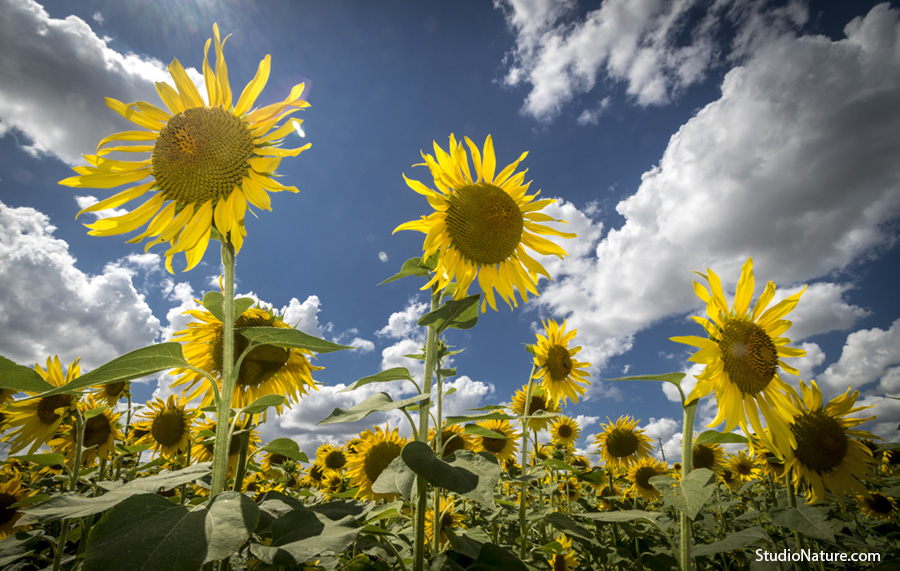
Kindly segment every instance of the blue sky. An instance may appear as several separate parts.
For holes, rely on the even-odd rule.
[[[105,135],[132,127],[104,106],[104,97],[159,104],[154,81],[171,81],[164,67],[175,57],[196,74],[214,21],[229,38],[225,50],[233,91],[242,90],[265,54],[272,54],[272,75],[257,105],[283,100],[292,85],[305,81],[310,107],[300,113],[310,149],[278,169],[301,193],[273,195],[273,210],[247,219],[248,238],[238,258],[237,291],[283,310],[303,330],[359,348],[319,357],[317,380],[327,385],[263,428],[263,439],[294,436],[310,453],[319,442],[341,441],[375,422],[402,423],[398,415],[374,415],[355,425],[316,427],[334,406],[348,407],[372,392],[336,393],[354,380],[396,365],[422,369],[400,357],[421,345],[424,333],[414,324],[427,301],[413,278],[375,286],[420,252],[423,234],[391,230],[429,212],[427,202],[404,184],[401,174],[429,183],[427,168],[410,166],[453,133],[481,143],[491,133],[502,166],[528,151],[526,180],[559,203],[547,209],[580,237],[566,242],[569,258],[545,261],[554,281],[540,283],[541,296],[518,309],[485,313],[473,330],[448,333],[448,342],[461,349],[448,412],[508,401],[531,369],[525,344],[533,343],[542,319],[569,319],[595,380],[585,399],[565,411],[582,422],[584,450],[607,417],[631,414],[675,456],[680,436],[680,406],[657,384],[600,382],[626,374],[684,371],[692,375],[687,350],[667,337],[701,333],[688,317],[703,310],[691,287],[694,270],[714,269],[732,294],[743,260],[753,255],[758,291],[770,279],[780,288],[776,301],[808,284],[788,335],[808,356],[793,360],[805,379],[816,378],[829,399],[852,385],[879,418],[866,427],[885,438],[896,440],[900,403],[882,397],[900,394],[900,303],[897,298],[900,191],[900,18],[897,3],[611,0],[585,4],[547,0],[446,3],[45,2],[0,0],[0,355],[29,366],[57,353],[66,363],[81,355],[84,371],[136,347],[168,339],[188,322],[181,313],[215,285],[220,269],[215,247],[192,272],[167,274],[159,247],[148,254],[119,238],[90,238],[75,213],[106,194],[58,186]],[[135,385],[137,400],[168,395],[171,378],[161,375]],[[697,431],[716,414],[709,398],[701,405]],[[393,396],[411,396],[399,385],[386,387]]]

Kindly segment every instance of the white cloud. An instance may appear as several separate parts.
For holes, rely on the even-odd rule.
[[[0,0],[0,10],[5,15],[0,24],[0,78],[0,113],[6,127],[11,127],[27,135],[31,142],[26,149],[34,154],[49,153],[72,165],[82,162],[82,153],[92,153],[101,139],[114,132],[137,128],[106,107],[104,97],[110,97],[125,102],[144,100],[159,105],[154,82],[171,80],[163,62],[129,53],[122,54],[109,47],[107,38],[98,37],[85,21],[75,16],[54,20],[35,0]],[[187,72],[199,86],[203,77],[192,67]]]
[[[324,328],[318,323],[318,315],[320,303],[318,296],[314,295],[309,295],[305,301],[301,303],[297,298],[292,298],[287,306],[281,309],[285,322],[310,335],[322,338],[325,336],[325,329],[329,329],[328,325]],[[249,296],[256,297],[252,294],[248,294]]]
[[[794,341],[802,340],[812,336],[837,330],[849,330],[862,318],[869,316],[871,312],[864,308],[850,304],[844,300],[844,294],[854,288],[849,284],[823,283],[817,283],[809,286],[802,296],[801,301],[788,317],[793,323],[791,328],[786,335]],[[785,291],[785,295],[791,295],[801,288],[793,288]]]
[[[0,299],[0,329],[6,333],[0,338],[0,354],[20,364],[44,363],[49,355],[58,355],[66,363],[82,356],[83,370],[90,370],[130,350],[153,343],[159,331],[159,322],[132,282],[147,260],[142,257],[129,257],[107,264],[100,275],[89,275],[78,269],[65,241],[53,237],[54,227],[47,216],[31,207],[12,208],[0,203],[0,283],[4,284],[4,294]]]
[[[892,372],[887,379],[883,378],[892,366],[900,365],[900,319],[897,319],[888,330],[877,328],[855,331],[848,336],[840,357],[837,362],[831,364],[816,380],[826,394],[830,392],[843,392],[849,385],[856,389],[880,380],[886,386],[892,386],[897,372]]]
[[[424,303],[419,303],[411,300],[405,309],[399,312],[395,312],[389,317],[388,324],[377,332],[378,335],[397,339],[412,337],[418,338],[423,336],[422,329],[417,323],[418,319],[427,312],[428,306]]]
[[[368,353],[373,351],[375,347],[373,342],[359,337],[356,337],[351,341],[349,345],[355,348],[356,351],[362,354]]]
[[[669,418],[651,418],[645,426],[639,428],[643,429],[645,434],[652,440],[652,447],[654,450],[654,456],[661,459],[664,453],[667,463],[681,462],[682,421]],[[659,443],[662,442],[662,452],[660,452]]]
[[[738,34],[730,55],[737,57],[751,52],[760,43],[750,41],[760,37],[772,39],[804,23],[808,17],[801,3],[793,2],[787,8],[773,8],[766,2],[721,1],[705,7],[701,21],[693,21],[701,4],[696,0],[604,0],[599,7],[581,17],[575,14],[576,3],[551,0],[509,0],[494,3],[503,10],[508,24],[516,34],[516,45],[507,58],[508,68],[504,81],[508,85],[531,84],[523,109],[525,113],[542,120],[551,119],[579,95],[592,91],[601,75],[625,84],[627,93],[640,105],[667,103],[673,94],[704,79],[708,69],[718,63],[720,49],[715,38],[724,22],[735,27]],[[585,124],[596,122],[596,111],[585,111],[579,116],[578,123]]]
[[[868,395],[858,399],[855,405],[865,407],[872,406],[849,416],[855,418],[868,418],[874,416],[877,417],[858,426],[859,429],[868,431],[883,439],[887,442],[894,442],[900,440],[900,432],[898,428],[900,424],[900,401],[886,398],[876,395]]]
[[[785,362],[797,369],[800,373],[797,376],[780,373],[782,380],[795,387],[799,387],[798,378],[808,383],[809,380],[815,378],[815,370],[825,362],[826,356],[822,350],[816,343],[805,342],[798,345],[793,343],[791,346],[796,346],[806,351],[806,355],[802,357],[787,359]]]
[[[768,279],[780,285],[775,302],[797,286],[877,254],[897,239],[888,224],[896,220],[900,207],[900,118],[894,111],[900,103],[900,52],[893,47],[898,43],[898,11],[881,7],[847,26],[848,39],[835,42],[823,37],[785,38],[757,49],[744,65],[731,70],[724,79],[721,98],[702,109],[672,137],[659,165],[644,174],[639,189],[616,207],[626,221],[582,255],[573,254],[563,262],[553,262],[554,281],[546,285],[538,301],[551,315],[568,316],[595,367],[603,367],[609,358],[629,350],[635,333],[666,317],[699,309],[700,303],[692,291],[692,271],[713,268],[732,291],[746,257],[753,256],[759,294]],[[825,312],[797,330],[806,335],[850,327],[866,311],[842,301],[848,285],[822,283],[811,288],[810,304]]]

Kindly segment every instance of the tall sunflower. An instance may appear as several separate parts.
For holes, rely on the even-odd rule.
[[[596,436],[595,443],[598,447],[602,458],[607,468],[624,468],[636,462],[640,459],[649,456],[652,451],[650,438],[644,434],[644,430],[637,428],[639,421],[627,416],[620,416],[614,424],[608,417],[608,424],[601,424],[603,431]]]
[[[580,395],[585,394],[586,386],[590,383],[584,378],[590,375],[584,370],[590,363],[577,361],[572,358],[581,350],[580,346],[569,349],[568,345],[575,337],[577,330],[566,332],[566,321],[560,326],[553,319],[543,323],[546,336],[537,334],[537,344],[533,346],[534,362],[538,368],[534,378],[541,379],[541,385],[548,398],[557,404],[570,399],[577,404]]]
[[[200,261],[206,249],[213,227],[240,252],[245,234],[244,219],[248,204],[264,210],[272,210],[268,192],[297,191],[295,187],[285,187],[274,179],[281,157],[295,156],[311,145],[290,149],[278,148],[284,137],[296,129],[301,121],[296,119],[277,124],[309,103],[301,99],[305,84],[295,85],[284,101],[253,110],[254,103],[267,82],[270,70],[270,55],[260,62],[256,75],[244,89],[237,101],[233,101],[223,49],[225,41],[220,39],[218,27],[213,24],[213,37],[206,42],[202,67],[207,95],[205,101],[180,62],[175,58],[168,68],[176,87],[160,82],[155,85],[167,111],[146,102],[124,103],[107,97],[106,102],[111,109],[146,130],[124,131],[105,138],[99,143],[96,155],[84,155],[89,165],[73,168],[77,175],[60,181],[63,185],[79,188],[112,188],[123,185],[138,184],[82,210],[79,214],[118,207],[150,193],[148,200],[124,215],[108,217],[87,225],[91,235],[105,236],[128,233],[146,224],[146,229],[128,242],[152,238],[146,248],[166,241],[171,246],[165,253],[167,268],[172,271],[172,255],[184,252],[188,271]],[[113,160],[105,157],[113,152],[151,153],[150,157],[136,161]],[[208,63],[208,52],[214,39],[216,56],[215,71]],[[137,145],[109,146],[122,141],[141,143]]]
[[[651,485],[649,481],[652,477],[657,476],[667,475],[668,471],[666,464],[655,458],[651,457],[645,457],[632,464],[628,471],[627,476],[628,480],[632,482],[632,486],[627,491],[627,493],[637,495],[648,501],[658,498],[661,494],[656,488]]]
[[[761,468],[754,463],[754,457],[750,456],[746,450],[739,450],[737,454],[729,455],[725,462],[725,467],[744,480],[748,480],[758,476],[761,472]]]
[[[142,411],[143,418],[137,420],[134,427],[146,432],[136,443],[154,446],[154,453],[160,453],[164,456],[170,458],[182,453],[186,452],[191,442],[191,428],[195,414],[195,410],[188,410],[183,395],[170,395],[166,402],[158,398],[148,403],[148,410]]]
[[[861,494],[856,496],[858,506],[865,516],[874,519],[888,520],[897,516],[900,512],[896,498],[886,496],[877,492]]]
[[[447,457],[459,450],[471,450],[472,446],[469,434],[465,433],[463,427],[458,424],[452,424],[444,427],[441,434],[441,446],[443,449],[442,457]],[[429,429],[429,440],[434,448],[436,445],[436,430],[434,426]]]
[[[104,384],[96,387],[93,395],[96,401],[100,402],[104,402],[110,407],[114,407],[121,398],[126,395],[130,387],[130,382],[126,381],[111,383]]]
[[[320,446],[316,452],[316,462],[325,470],[330,473],[336,473],[340,474],[346,466],[348,459],[343,446],[339,447],[331,443],[327,443]]]
[[[578,560],[572,547],[572,540],[564,535],[566,534],[561,534],[556,540],[556,545],[551,544],[550,551],[550,566],[553,571],[571,571],[578,568]]]
[[[194,433],[190,437],[193,444],[191,448],[191,457],[198,463],[212,461],[214,454],[215,445],[214,441],[217,428],[217,422],[209,419],[194,424]],[[244,429],[239,424],[236,428],[229,444],[227,475],[235,474],[240,455],[242,433],[238,433]],[[251,430],[248,451],[249,458],[262,443],[257,430]]]
[[[864,438],[877,438],[870,433],[852,428],[876,417],[858,418],[848,418],[847,416],[870,407],[854,407],[859,392],[850,389],[823,405],[822,395],[815,381],[811,381],[809,387],[801,381],[802,400],[796,403],[801,410],[794,418],[790,426],[796,442],[785,459],[785,469],[790,473],[793,485],[798,486],[802,480],[807,484],[807,500],[813,503],[825,500],[826,487],[842,504],[844,492],[866,494],[862,480],[871,479],[870,471],[874,464],[872,453],[859,439]]]
[[[705,468],[715,472],[721,467],[724,460],[724,451],[721,445],[716,443],[703,443],[699,444],[694,444],[692,448],[692,463],[693,469]]]
[[[36,493],[36,491],[30,491],[23,483],[19,477],[13,477],[0,482],[0,540],[9,537],[17,527],[16,524],[23,514],[17,508],[11,507],[15,504]],[[26,527],[18,529],[28,529]]]
[[[417,193],[424,195],[435,212],[420,219],[401,224],[393,231],[416,230],[426,234],[423,250],[423,259],[440,252],[433,277],[422,289],[430,288],[435,282],[441,290],[456,279],[455,300],[465,297],[475,278],[485,296],[481,310],[485,312],[487,303],[496,311],[495,290],[510,307],[518,306],[515,291],[527,302],[529,292],[537,296],[538,275],[550,278],[548,271],[527,253],[526,248],[543,255],[555,255],[562,258],[567,255],[564,249],[540,235],[548,235],[572,238],[575,234],[561,232],[539,223],[544,222],[561,222],[539,211],[556,200],[550,199],[534,200],[540,192],[530,195],[526,194],[530,183],[524,183],[525,171],[514,173],[520,162],[527,156],[527,152],[495,175],[496,163],[492,138],[488,134],[482,153],[469,138],[464,139],[471,152],[476,176],[472,177],[465,148],[450,134],[448,154],[434,142],[435,156],[421,152],[425,162],[413,166],[428,166],[437,191],[418,181],[403,176],[408,186]]]
[[[375,427],[375,431],[367,430],[361,434],[361,441],[356,447],[356,452],[350,456],[347,467],[347,474],[351,481],[351,485],[358,487],[357,497],[376,500],[382,499],[389,500],[397,498],[397,494],[381,494],[373,492],[372,487],[377,478],[384,470],[401,452],[407,441],[399,436],[398,428],[392,430],[388,428]]]
[[[268,345],[261,345],[250,350],[241,363],[231,403],[232,408],[241,408],[250,404],[262,396],[276,394],[285,396],[288,404],[294,404],[311,389],[317,390],[311,371],[323,369],[311,364],[308,357],[313,357],[312,353],[304,349],[293,348],[289,349]],[[185,343],[183,349],[185,358],[192,366],[211,373],[219,379],[221,390],[221,376],[224,364],[223,355],[224,327],[217,317],[204,310],[191,310],[184,312],[195,318],[185,329],[176,333],[173,340]],[[214,392],[205,376],[192,370],[176,369],[171,374],[182,375],[172,386],[187,385],[185,391],[194,390],[186,397],[191,400],[205,392],[202,407],[213,404]],[[275,311],[259,308],[249,308],[235,320],[235,328],[248,327],[263,327],[290,328]],[[249,345],[247,338],[235,331],[234,354],[235,362]],[[275,410],[280,414],[283,408],[279,405]],[[268,415],[264,411],[263,420]]]
[[[549,398],[543,389],[537,387],[532,391],[531,400],[528,409],[530,417],[536,413],[541,412],[551,415],[559,413],[561,409],[557,403]],[[527,386],[525,386],[515,392],[512,400],[510,408],[517,415],[524,416],[527,392]],[[528,420],[527,426],[530,430],[539,431],[546,429],[553,416],[547,416],[545,417],[533,417]]]
[[[97,403],[92,394],[78,404],[79,411],[85,416],[96,409],[102,409],[85,420],[84,424],[82,465],[91,465],[97,459],[105,460],[109,458],[110,452],[115,450],[115,441],[121,441],[123,437],[118,422],[121,413],[114,413],[103,403]],[[64,454],[70,459],[74,459],[77,443],[76,428],[74,424],[64,424],[55,437],[49,443],[50,447]]]
[[[569,447],[573,446],[580,436],[581,428],[575,420],[565,415],[559,415],[553,422],[550,429],[550,433],[551,441],[555,444],[561,446]]]
[[[4,421],[7,433],[2,439],[10,443],[10,453],[14,454],[31,444],[29,454],[33,453],[44,443],[51,439],[64,418],[70,411],[75,410],[77,402],[74,394],[58,394],[36,399],[21,400],[7,404]],[[64,374],[59,358],[55,356],[47,359],[46,370],[35,364],[35,370],[44,380],[55,387],[63,386],[80,376],[80,358],[71,363]],[[25,392],[29,396],[36,396],[37,393]]]
[[[437,514],[433,508],[426,513],[425,531],[429,544],[432,544],[436,526],[439,531],[439,543],[442,547],[450,541],[445,530],[457,530],[461,528],[466,528],[464,514],[454,513],[455,503],[453,499],[446,496],[441,496],[438,506]],[[437,525],[434,524],[437,515]]]
[[[501,462],[513,457],[518,447],[517,440],[520,436],[509,421],[504,419],[500,420],[491,419],[478,422],[477,425],[501,435],[506,438],[499,438],[488,436],[475,435],[473,449],[475,452],[486,451],[491,453]]]
[[[711,270],[702,275],[710,285],[710,290],[694,281],[694,291],[707,305],[707,318],[693,317],[704,328],[709,337],[688,336],[672,337],[670,340],[700,348],[689,360],[706,365],[687,401],[691,402],[715,391],[718,404],[718,413],[710,427],[726,422],[725,432],[731,432],[738,424],[746,434],[754,432],[762,438],[765,433],[760,418],[760,411],[771,432],[773,442],[764,442],[774,453],[783,454],[796,442],[788,427],[797,410],[788,397],[795,391],[779,377],[779,368],[797,376],[798,371],[784,363],[783,358],[804,356],[804,350],[786,346],[791,340],[781,336],[791,327],[791,322],[783,319],[797,304],[806,288],[767,309],[775,293],[775,285],[770,280],[751,312],[750,305],[754,289],[753,260],[749,257],[742,268],[733,306],[729,309],[719,277]]]

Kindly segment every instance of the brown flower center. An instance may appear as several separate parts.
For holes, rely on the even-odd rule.
[[[364,470],[367,478],[369,482],[374,483],[383,471],[401,452],[402,446],[398,443],[383,441],[375,444],[365,453]]]
[[[606,441],[607,452],[611,457],[618,458],[623,458],[628,457],[636,453],[639,447],[640,443],[638,436],[631,430],[619,428],[613,428],[608,434]]]
[[[796,417],[790,427],[797,442],[796,456],[801,463],[808,468],[822,472],[829,472],[841,464],[847,454],[849,441],[844,429],[837,420],[821,410],[803,412]]]
[[[279,373],[286,364],[289,357],[289,351],[283,348],[270,345],[259,345],[250,350],[241,363],[236,386],[255,388],[263,384]],[[215,370],[221,374],[224,363],[223,359],[224,339],[223,330],[220,326],[212,345],[212,352]],[[274,327],[270,321],[266,318],[241,315],[235,322],[235,328],[248,327]],[[235,333],[234,352],[234,358],[235,362],[248,347],[250,343],[248,339],[239,333]]]
[[[108,441],[113,429],[108,418],[102,413],[92,417],[85,422],[84,429],[83,444],[84,448],[89,448],[100,445]]]
[[[186,432],[184,418],[184,411],[179,408],[171,408],[167,407],[156,415],[152,423],[150,432],[154,440],[162,446],[171,447],[177,445],[181,440]]]
[[[66,407],[70,406],[73,400],[72,395],[60,394],[41,398],[38,404],[37,411],[37,415],[41,423],[45,425],[52,425],[60,419],[60,415],[54,411],[61,407]]]
[[[490,183],[478,183],[465,186],[452,192],[448,199],[448,208],[446,212],[446,224],[451,243],[465,258],[479,265],[488,265],[499,264],[513,255],[520,242],[524,225],[523,215],[514,199],[502,189]]]
[[[704,468],[714,470],[716,462],[716,457],[715,450],[712,448],[703,444],[693,446],[693,450],[692,461],[694,469]]]
[[[730,379],[744,394],[755,394],[765,389],[775,376],[778,362],[777,349],[773,341],[758,324],[748,321],[732,319],[727,321],[718,344],[724,363],[724,368]]]
[[[487,437],[482,437],[482,445],[484,449],[496,455],[500,453],[505,449],[507,440],[503,439]]]
[[[547,356],[547,366],[552,380],[557,382],[565,380],[569,375],[573,368],[572,360],[566,347],[557,344],[550,347]]]

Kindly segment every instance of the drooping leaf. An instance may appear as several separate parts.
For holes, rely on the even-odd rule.
[[[652,522],[659,518],[662,514],[658,512],[651,512],[643,510],[620,510],[622,511],[604,512],[598,512],[580,513],[576,516],[593,520],[611,523],[614,522],[628,522],[642,519]]]
[[[267,564],[293,567],[301,565],[327,551],[342,552],[350,546],[363,528],[357,526],[355,516],[350,515],[334,520],[316,511],[301,506],[275,520],[272,525],[273,541],[271,547],[253,543],[250,553]]]
[[[337,407],[333,411],[327,418],[317,423],[320,424],[326,424],[346,422],[353,422],[360,420],[373,412],[385,412],[391,410],[395,410],[429,398],[429,395],[421,395],[398,401],[393,401],[387,393],[379,392],[369,397],[363,401],[346,410]]]
[[[405,380],[414,381],[407,368],[401,367],[397,367],[382,371],[374,375],[362,378],[353,383],[345,388],[336,392],[348,392],[367,384],[373,383],[388,382],[398,380]]]
[[[576,522],[568,516],[560,512],[552,512],[543,519],[551,524],[555,528],[571,537],[574,536],[592,543],[596,543],[596,532],[587,529]]]
[[[715,430],[707,430],[700,434],[694,443],[694,445],[703,444],[715,444],[738,443],[746,444],[748,441],[746,437],[735,433],[722,433]]]
[[[500,479],[501,471],[499,466],[469,451],[459,450],[448,462],[438,458],[427,444],[416,441],[406,444],[401,453],[402,459],[415,473],[432,485],[443,488],[490,507],[494,505],[493,491]]]
[[[308,462],[308,457],[299,447],[298,443],[292,439],[288,438],[276,438],[260,449],[260,452],[268,452],[274,454],[279,454],[288,458],[305,463]]]
[[[467,329],[472,327],[476,324],[478,317],[478,302],[480,298],[480,293],[457,300],[450,300],[437,309],[422,316],[418,321],[418,325],[434,327],[437,335],[448,328]]]
[[[768,539],[768,536],[763,528],[757,526],[753,526],[730,534],[725,539],[706,544],[697,545],[693,548],[692,553],[693,557],[707,556],[739,549],[743,549],[762,539]]]
[[[204,308],[216,317],[220,322],[224,322],[224,297],[222,293],[217,291],[212,291],[205,294],[202,301]],[[243,297],[234,300],[234,318],[235,320],[247,310],[254,305],[255,301],[251,298]]]
[[[655,487],[662,494],[663,502],[668,505],[687,515],[689,519],[694,520],[701,509],[715,491],[714,478],[714,473],[706,468],[700,468],[692,471],[680,481],[667,476],[657,476],[649,478],[649,483]]]
[[[391,462],[378,476],[372,485],[372,491],[379,494],[399,494],[403,497],[408,500],[412,497],[412,493],[415,481],[415,472],[406,464],[401,455],[397,455]]]
[[[44,380],[36,371],[33,367],[28,367],[19,365],[4,357],[0,356],[0,389],[9,389],[22,392],[26,392],[40,393],[53,389],[53,385]]]
[[[56,496],[49,500],[23,510],[24,514],[17,524],[26,525],[62,519],[82,517],[102,512],[135,495],[151,493],[155,494],[158,490],[170,490],[182,484],[188,483],[207,475],[211,470],[211,462],[204,462],[173,472],[165,471],[157,475],[136,479],[113,488],[103,495],[90,497],[75,493],[67,493]],[[109,486],[115,486],[116,482],[109,482]]]
[[[497,545],[489,543],[483,544],[476,560],[467,568],[467,571],[528,571],[528,567],[519,559],[509,551]]]
[[[285,400],[285,396],[278,394],[268,394],[257,399],[247,406],[242,409],[244,414],[258,414],[270,407],[276,407],[284,404]]]
[[[41,453],[39,454],[33,454],[14,456],[10,457],[11,460],[18,460],[24,462],[31,462],[41,466],[65,466],[65,457],[59,453]]]
[[[378,285],[382,285],[409,276],[427,276],[430,270],[424,265],[421,257],[407,259],[402,265],[400,271],[396,274],[379,283]]]
[[[271,345],[286,348],[292,348],[305,349],[317,353],[326,353],[346,349],[352,349],[353,347],[340,345],[320,338],[315,337],[293,328],[267,327],[244,327],[235,329],[236,332],[244,336],[250,343],[250,348],[261,345]]]
[[[193,571],[205,563],[229,557],[246,542],[259,519],[259,510],[250,498],[237,492],[227,491],[221,493],[209,501],[193,507],[179,506],[156,494],[143,494],[130,497],[115,507],[93,528],[85,553],[85,570],[98,571],[126,569],[149,571],[159,569]]]
[[[652,375],[642,375],[605,379],[608,381],[657,381],[670,383],[680,387],[682,379],[687,375],[682,372],[673,372],[671,373]]]
[[[75,379],[62,387],[56,387],[37,396],[44,397],[57,394],[73,394],[92,386],[128,381],[168,369],[189,366],[183,356],[181,344],[176,342],[167,342],[137,349],[119,357]]]
[[[480,414],[449,416],[445,419],[444,427],[457,424],[476,422],[482,420],[512,420],[515,418],[502,412],[495,412],[497,411]],[[490,410],[495,410],[492,406]]]
[[[826,509],[803,504],[795,508],[791,507],[776,513],[772,517],[772,523],[813,538],[831,542],[834,542],[834,529],[829,521]]]

